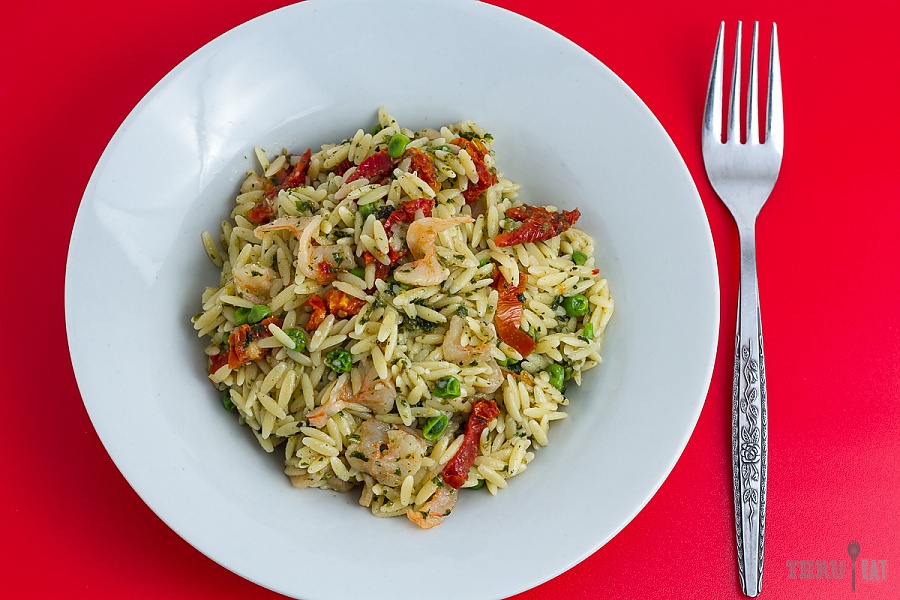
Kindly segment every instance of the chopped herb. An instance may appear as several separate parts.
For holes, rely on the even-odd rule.
[[[412,318],[405,318],[401,326],[405,332],[411,331],[420,330],[426,333],[429,333],[437,327],[437,324],[426,320],[420,317],[416,317]]]
[[[310,207],[308,203],[304,201],[298,200],[295,203],[296,210],[299,212],[305,212],[310,210]]]
[[[350,457],[356,458],[364,462],[368,462],[370,460],[369,459],[366,455],[359,451],[355,451],[350,453]]]
[[[377,219],[382,220],[386,219],[394,212],[395,208],[389,205],[385,205],[385,206],[378,208],[375,212]]]

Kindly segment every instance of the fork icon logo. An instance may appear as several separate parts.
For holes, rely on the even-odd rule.
[[[851,588],[854,593],[856,590],[856,561],[861,549],[859,543],[855,540],[848,543],[848,553],[851,559]]]

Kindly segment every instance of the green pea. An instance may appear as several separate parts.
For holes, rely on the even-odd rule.
[[[233,411],[237,408],[231,399],[230,392],[230,388],[227,389],[222,392],[222,402],[225,409],[229,411]]]
[[[352,355],[348,351],[341,349],[335,349],[328,353],[326,357],[326,363],[335,373],[345,373],[351,371],[352,361]]]
[[[441,415],[429,418],[426,423],[425,427],[423,430],[423,436],[428,440],[433,441],[439,438],[446,428],[449,420],[445,414],[441,414]]]
[[[587,259],[587,255],[579,251],[573,251],[572,258],[573,262],[577,265],[584,265]]]
[[[491,262],[491,260],[488,256],[487,258],[484,258],[479,261],[479,268],[480,268],[486,265]]]
[[[360,267],[356,267],[349,270],[349,272],[355,276],[361,279],[365,279],[365,269]]]
[[[301,352],[305,349],[307,342],[307,337],[305,331],[297,328],[289,328],[284,330],[284,333],[295,343],[294,352]]]
[[[440,398],[457,398],[460,394],[460,383],[458,379],[452,375],[448,375],[440,378],[436,381],[434,391],[433,390],[434,395]]]
[[[594,335],[594,329],[592,323],[587,323],[584,327],[582,335],[583,338],[589,341],[593,339]]]
[[[247,323],[251,324],[256,324],[271,315],[271,311],[267,305],[259,304],[255,304],[249,311],[247,317]]]
[[[554,387],[562,392],[565,388],[564,381],[565,383],[565,369],[560,365],[555,363],[548,366],[546,370],[549,376],[549,383]]]
[[[388,153],[391,158],[399,158],[404,152],[411,139],[402,134],[394,134],[388,143]]]
[[[370,215],[374,213],[375,209],[375,202],[370,202],[370,203],[359,205],[359,211],[362,217],[363,221],[366,221]]]
[[[582,294],[578,294],[574,296],[567,297],[563,300],[562,305],[566,313],[570,317],[576,317],[583,316],[588,310],[588,298]]]
[[[452,151],[451,147],[447,145],[439,145],[432,148],[435,151],[441,150],[444,151]]]
[[[242,307],[237,307],[234,312],[234,320],[237,325],[243,325],[247,323],[250,309]]]

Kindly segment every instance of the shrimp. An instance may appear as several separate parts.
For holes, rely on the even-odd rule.
[[[469,223],[474,220],[467,215],[448,219],[443,219],[431,217],[421,218],[412,222],[407,232],[407,244],[413,255],[417,260],[400,266],[395,269],[393,275],[398,282],[410,285],[423,286],[436,285],[441,283],[449,277],[450,271],[439,262],[436,253],[435,238],[439,233],[463,223]]]
[[[360,404],[370,409],[377,415],[389,413],[393,408],[397,392],[392,379],[383,380],[379,378],[372,359],[366,359],[359,364],[360,379],[359,384],[353,386],[355,401]]]
[[[237,289],[244,298],[256,304],[266,304],[270,299],[270,292],[273,282],[279,277],[273,269],[255,264],[247,264],[242,266],[234,268],[232,272],[234,282]]]
[[[265,225],[255,228],[254,235],[260,238],[264,232],[276,230],[290,230],[298,240],[297,255],[297,269],[308,278],[319,280],[321,273],[317,271],[316,267],[323,262],[332,268],[350,269],[355,266],[355,258],[352,250],[348,245],[336,244],[321,246],[313,246],[313,237],[318,231],[323,219],[320,214],[312,217],[298,217],[290,216],[282,217]]]
[[[488,357],[495,341],[493,334],[486,342],[474,347],[462,344],[461,339],[465,323],[465,319],[455,314],[451,319],[447,332],[444,337],[442,345],[442,350],[444,359],[452,362],[469,364],[474,360],[483,361]]]
[[[473,386],[475,389],[484,394],[493,394],[502,384],[505,380],[503,373],[495,359],[491,358],[482,365],[491,369],[490,373],[486,375],[480,375],[476,380]]]
[[[323,427],[331,416],[342,410],[352,399],[351,389],[347,384],[350,374],[344,373],[331,385],[330,389],[326,392],[327,398],[321,405],[311,412],[307,414],[307,418],[311,425],[317,428]]]
[[[418,510],[411,508],[407,511],[407,517],[418,525],[421,529],[430,529],[440,524],[450,513],[455,506],[458,499],[458,490],[446,485],[440,485],[437,490],[430,500],[424,503]]]
[[[396,395],[396,390],[391,379],[383,380],[379,379],[371,359],[365,359],[359,366],[359,381],[355,377],[351,380],[347,373],[341,375],[327,393],[327,399],[317,408],[307,415],[309,422],[315,427],[319,428],[323,427],[331,416],[342,410],[350,403],[354,402],[370,409],[375,415],[381,415],[390,412],[393,408]]]
[[[293,487],[300,489],[314,487],[324,489],[327,487],[341,493],[349,492],[355,485],[351,482],[345,482],[338,477],[333,475],[329,469],[327,472],[331,476],[326,479],[322,477],[323,472],[318,472],[313,474],[307,473],[300,475],[290,475],[289,478]]]
[[[488,340],[477,346],[462,345],[462,336],[465,320],[455,314],[451,319],[442,344],[442,351],[444,359],[452,362],[459,363],[472,364],[474,360],[481,366],[487,366],[491,370],[489,374],[480,376],[474,385],[475,389],[486,394],[492,394],[498,389],[505,379],[497,363],[490,355],[491,348],[494,346],[495,338],[490,329],[485,329],[492,334]]]
[[[414,474],[421,468],[426,449],[425,441],[408,430],[372,418],[363,422],[355,432],[361,441],[347,445],[345,453],[350,466],[363,473],[368,473],[384,486],[394,487],[399,486],[408,475]]]
[[[309,247],[312,236],[317,231],[322,221],[322,217],[318,215],[314,217],[305,217],[285,216],[264,225],[257,226],[254,230],[254,235],[261,239],[264,232],[279,230],[289,230],[298,240],[298,268],[306,277],[315,278],[316,274],[310,265],[309,256]]]

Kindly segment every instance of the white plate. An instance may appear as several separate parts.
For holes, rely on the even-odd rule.
[[[314,0],[259,17],[212,41],[173,70],[139,103],[110,142],[89,183],[73,229],[66,280],[66,317],[72,360],[86,408],[104,445],[133,488],[170,527],[207,556],[248,579],[282,593],[305,598],[495,598],[512,595],[550,579],[590,555],[626,525],[658,489],[684,448],[698,417],[710,381],[718,327],[718,280],[711,234],[696,188],[674,145],[650,111],[626,85],[592,56],[552,31],[505,10],[473,2]],[[437,529],[422,532],[404,519],[376,519],[356,504],[356,495],[293,489],[281,472],[281,457],[264,454],[248,431],[222,410],[205,373],[206,360],[188,319],[199,310],[199,293],[219,276],[201,249],[200,234],[225,218],[254,146],[297,150],[346,137],[372,124],[380,104],[412,129],[472,118],[495,135],[497,159],[505,176],[522,183],[521,197],[533,204],[553,203],[583,212],[579,226],[593,234],[617,307],[604,344],[605,364],[587,374],[585,387],[573,392],[569,419],[553,424],[550,446],[500,494],[465,492],[452,517]]]

